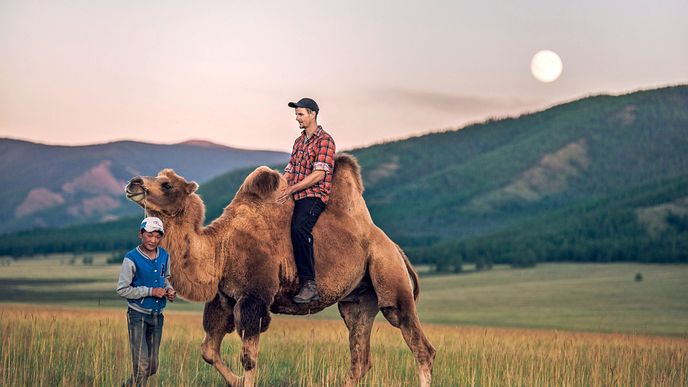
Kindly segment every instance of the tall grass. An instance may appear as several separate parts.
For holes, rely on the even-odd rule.
[[[486,386],[516,385],[539,386],[564,385],[568,386],[649,385],[683,386],[688,384],[688,339],[626,335],[514,329],[425,326],[426,332],[438,351],[434,368],[434,384],[441,386],[473,385]],[[130,375],[130,361],[124,310],[68,309],[4,304],[0,310],[0,386],[52,385],[85,386],[118,385]],[[258,364],[258,384],[262,386],[328,386],[341,384],[349,367],[348,337],[343,322],[321,321],[300,318],[278,317],[273,320],[270,330],[261,336],[261,352]],[[200,343],[203,337],[200,313],[167,312],[160,358],[160,372],[150,380],[152,385],[166,386],[225,385],[220,375],[200,358]],[[374,328],[372,341],[373,367],[361,384],[390,386],[411,385],[418,383],[415,363],[399,332],[384,322],[378,322]],[[238,352],[240,343],[235,333],[225,339],[222,356],[234,371],[241,375]]]

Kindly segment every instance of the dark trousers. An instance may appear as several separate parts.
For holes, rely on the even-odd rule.
[[[133,367],[133,374],[131,379],[125,384],[135,386],[146,386],[148,377],[157,372],[159,350],[162,334],[164,319],[162,314],[157,314],[149,315],[129,308],[127,313],[129,337]]]
[[[301,283],[307,280],[316,280],[315,271],[312,230],[326,205],[318,198],[309,197],[295,201],[291,225],[291,236],[294,255],[298,273]]]

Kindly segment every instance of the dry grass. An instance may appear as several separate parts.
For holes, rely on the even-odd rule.
[[[506,266],[495,266],[492,270],[462,275],[429,275],[421,277],[421,294],[418,305],[419,314],[423,322],[467,326],[553,329],[688,337],[688,280],[688,265],[650,265],[631,263],[603,264],[558,264],[541,264],[529,270],[510,269]],[[17,261],[0,269],[0,303],[9,303],[98,308],[106,306],[120,310],[126,303],[114,292],[120,266],[104,264],[107,254],[94,255],[94,265],[66,264],[71,255],[58,255]],[[168,311],[202,311],[204,304],[181,301],[169,306]],[[314,319],[340,319],[337,307],[333,306],[313,316]],[[643,282],[635,282],[636,273],[642,273]]]
[[[426,332],[438,351],[434,369],[434,384],[442,386],[472,385],[489,386],[515,385],[534,386],[633,386],[638,385],[683,386],[688,384],[688,339],[629,335],[514,329],[426,326]],[[118,385],[128,376],[130,367],[124,310],[71,309],[17,305],[0,305],[0,386],[51,385]],[[301,385],[340,385],[347,370],[349,359],[346,329],[341,321],[319,321],[306,318],[276,317],[268,332],[262,336],[258,384],[262,386]],[[200,358],[199,346],[203,336],[200,314],[169,311],[166,316],[161,355],[161,372],[151,379],[151,384],[164,386],[225,385],[217,372]],[[373,367],[361,384],[390,386],[415,385],[417,378],[415,364],[398,331],[383,322],[377,322],[373,335]],[[240,370],[238,354],[239,341],[235,333],[226,338],[222,355],[236,373]]]

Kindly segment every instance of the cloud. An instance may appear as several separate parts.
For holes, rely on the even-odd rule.
[[[418,109],[432,110],[441,113],[445,113],[462,115],[491,114],[498,112],[510,112],[515,109],[519,110],[536,104],[536,101],[528,101],[515,98],[452,94],[428,90],[419,90],[399,88],[385,88],[371,91],[377,98],[381,98],[389,104],[393,104]]]

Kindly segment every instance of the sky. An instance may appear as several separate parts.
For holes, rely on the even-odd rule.
[[[473,122],[537,111],[553,105],[599,93],[619,94],[642,89],[688,83],[688,4],[687,0],[627,1],[582,0],[573,2],[547,0],[501,1],[285,1],[75,0],[0,0],[0,136],[52,144],[81,145],[126,139],[169,144],[197,138],[239,148],[289,151],[299,130],[288,102],[311,96],[320,104],[319,122],[334,137],[339,151],[435,131],[461,127]],[[537,81],[529,71],[532,55],[545,48],[556,52],[564,62],[561,78],[548,84]]]

